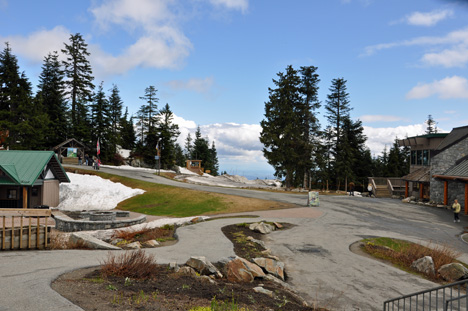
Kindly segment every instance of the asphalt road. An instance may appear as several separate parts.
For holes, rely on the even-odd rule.
[[[289,222],[298,225],[289,230],[275,232],[267,236],[266,245],[285,262],[289,281],[310,303],[336,310],[382,310],[383,301],[397,296],[431,288],[437,285],[377,261],[353,253],[348,249],[352,243],[369,236],[385,236],[425,243],[429,242],[450,245],[462,253],[461,259],[468,263],[468,247],[459,237],[467,223],[466,217],[462,217],[461,223],[452,223],[452,212],[441,209],[401,203],[397,200],[335,196],[321,196],[319,208],[299,208],[289,210],[255,213],[265,220]],[[97,265],[108,255],[106,251],[69,250],[65,251],[40,251],[0,252],[0,310],[80,310],[50,288],[50,283],[62,273],[79,268]],[[156,255],[158,263],[168,263],[172,261],[183,263],[191,256],[205,256],[213,262],[234,254],[231,243],[221,233],[220,228],[228,224],[237,223],[240,219],[220,219],[178,229],[179,242],[169,247],[147,250]],[[111,170],[115,174],[194,189],[287,202],[305,206],[306,195],[268,192],[192,185],[172,181],[145,173]],[[247,219],[243,218],[242,222],[257,221],[259,218]]]

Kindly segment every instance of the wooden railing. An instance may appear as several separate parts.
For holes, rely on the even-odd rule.
[[[50,229],[48,226],[48,220],[51,215],[51,210],[35,209],[6,209],[2,208],[0,211],[0,220],[2,221],[0,229],[0,250],[7,250],[36,249],[42,249],[47,247],[50,239],[49,235]],[[43,224],[41,226],[41,220],[43,220]]]

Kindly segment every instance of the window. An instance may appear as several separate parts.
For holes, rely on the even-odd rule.
[[[420,165],[424,164],[423,163],[423,154],[422,150],[417,150],[417,163],[415,164]]]
[[[429,164],[429,150],[423,150],[423,161],[422,161],[424,166],[428,166]]]
[[[15,189],[8,189],[7,194],[7,198],[10,199],[18,199],[17,196],[17,190]]]
[[[411,165],[416,165],[416,151],[411,151]]]
[[[37,187],[33,187],[31,190],[31,194],[33,197],[37,197],[39,192]]]

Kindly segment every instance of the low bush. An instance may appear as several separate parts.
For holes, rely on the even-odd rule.
[[[134,279],[156,279],[157,270],[158,266],[153,255],[148,255],[142,250],[138,250],[136,251],[129,251],[119,255],[109,253],[107,258],[101,264],[101,275],[104,277],[112,276],[119,277],[126,277]]]

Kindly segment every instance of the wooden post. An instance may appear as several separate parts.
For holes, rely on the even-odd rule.
[[[36,236],[36,249],[40,248],[39,247],[39,243],[40,227],[40,217],[37,217],[37,221]]]
[[[444,181],[444,205],[448,205],[448,181]]]
[[[465,207],[464,209],[465,211],[465,215],[468,215],[468,183],[465,183],[465,199],[464,203]]]
[[[11,240],[10,249],[13,249],[14,247],[14,239],[15,223],[15,216],[10,217],[12,218],[11,236]]]
[[[422,183],[420,183],[420,199],[423,199],[423,194],[424,184]]]
[[[405,183],[405,198],[409,197],[409,183],[407,180]]]
[[[5,249],[6,231],[6,223],[5,225],[6,218],[7,217],[3,216],[3,228],[2,243],[2,249]]]
[[[25,209],[29,206],[27,205],[28,203],[28,198],[27,193],[28,195],[27,189],[24,185],[23,190],[23,208]]]
[[[21,216],[20,225],[20,241],[19,248],[22,249],[23,247],[23,242],[22,244],[23,236],[23,218],[25,217]]]

